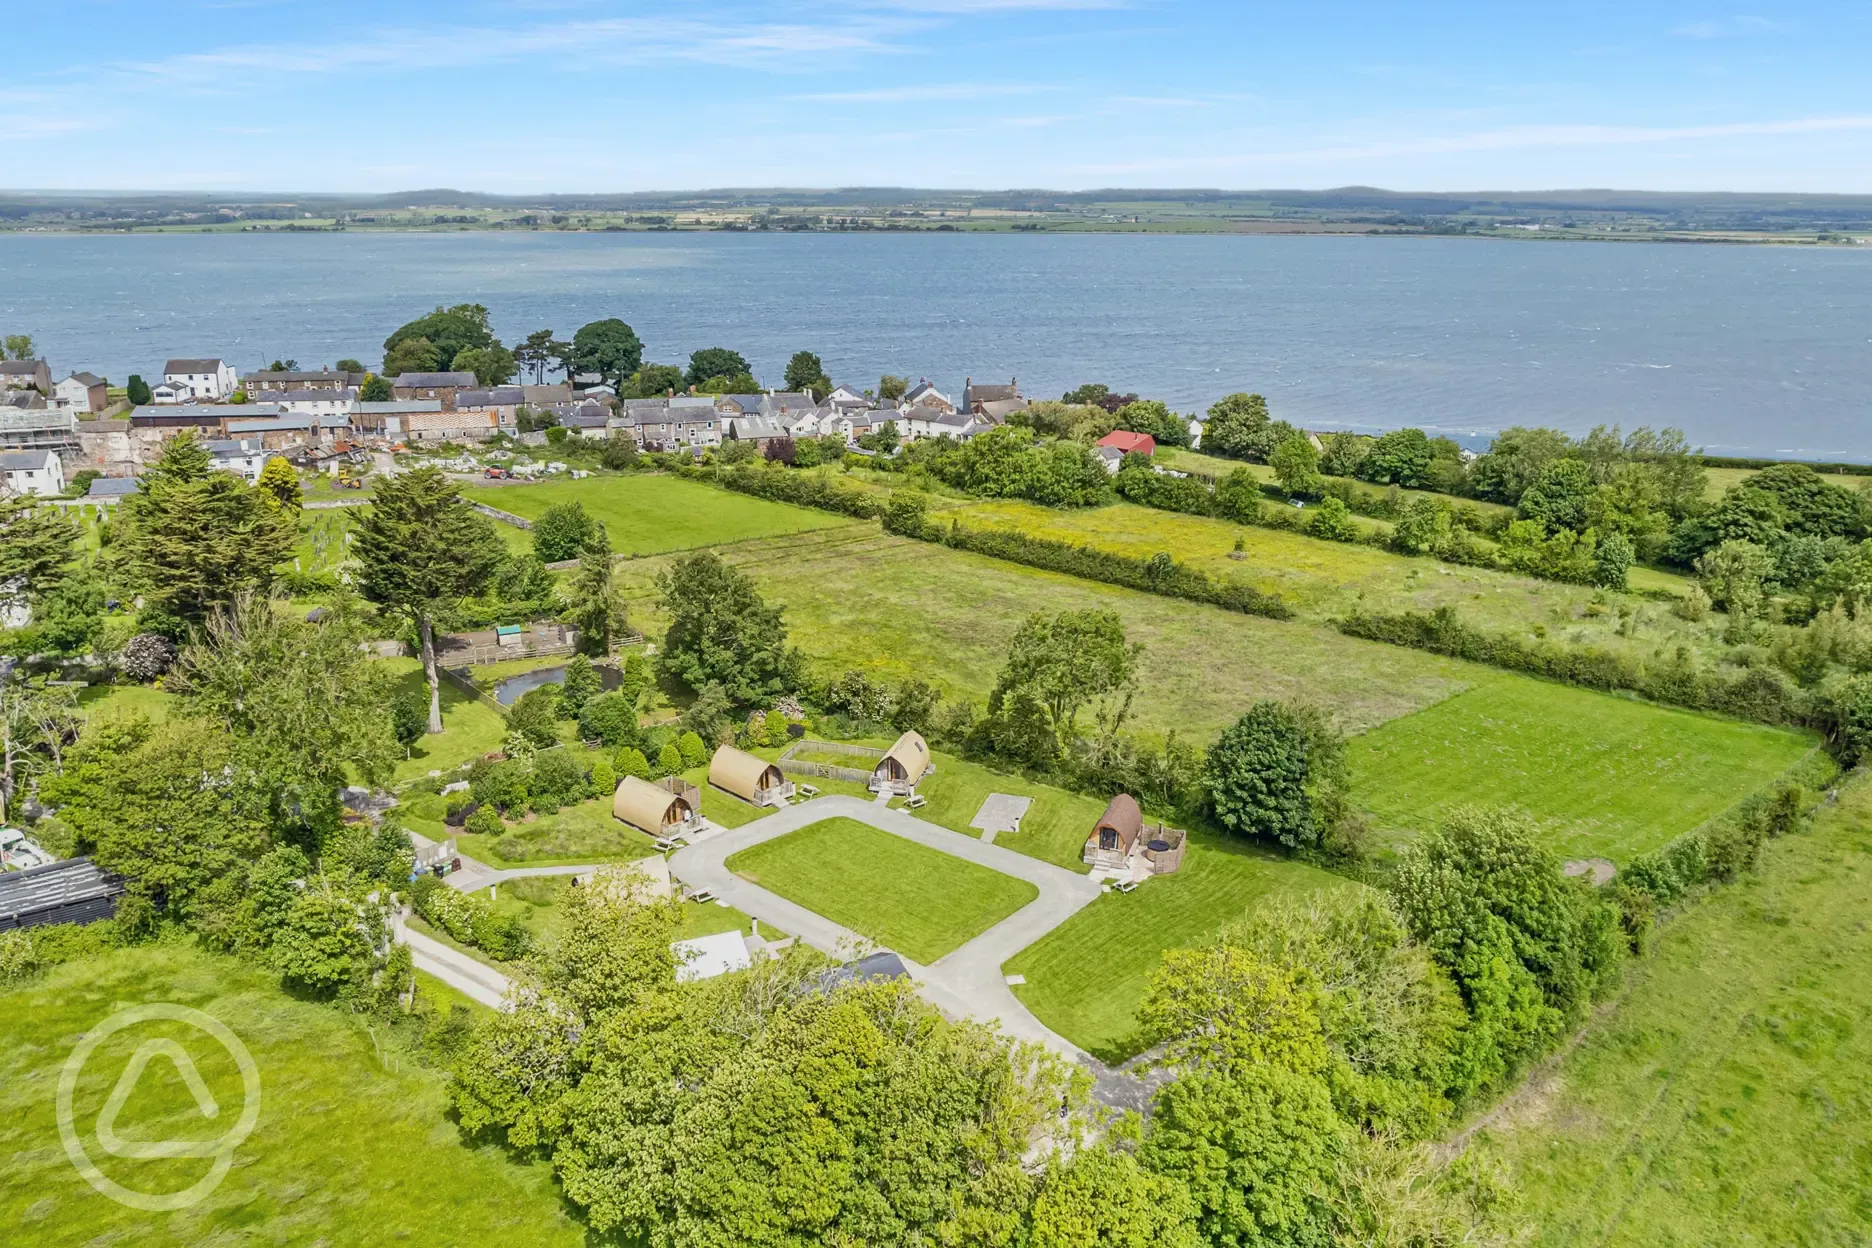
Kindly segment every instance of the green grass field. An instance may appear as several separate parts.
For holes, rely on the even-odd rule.
[[[932,963],[1036,898],[1039,892],[1029,883],[916,844],[851,819],[839,818],[824,821],[732,855],[725,864],[740,876],[923,964]]]
[[[1361,730],[1434,702],[1492,671],[1472,665],[1352,638],[1297,622],[1278,622],[1035,570],[922,542],[888,536],[873,528],[847,529],[777,541],[743,544],[723,553],[753,576],[771,602],[785,606],[790,641],[800,646],[823,674],[854,668],[894,682],[920,677],[950,694],[986,699],[1021,620],[1029,613],[1104,607],[1121,613],[1130,639],[1144,643],[1133,722],[1145,732],[1176,730],[1205,741],[1261,698],[1310,698],[1334,709],[1348,730]],[[663,561],[645,560],[626,565],[633,622],[652,637],[665,627],[650,582]]]
[[[399,783],[426,775],[431,770],[447,771],[498,748],[508,732],[504,716],[445,681],[439,686],[444,733],[419,739],[411,749],[409,757],[395,767],[392,783]],[[414,658],[381,659],[399,679],[400,687],[423,688],[421,660]]]
[[[982,834],[969,826],[986,798],[993,792],[1033,798],[1018,833],[1000,833],[993,843],[1084,874],[1089,869],[1079,861],[1084,842],[1107,804],[1097,799],[1037,783],[940,752],[933,756],[937,772],[916,786],[927,804],[912,814],[963,834],[978,837]]]
[[[965,526],[1011,530],[1144,558],[1163,551],[1222,580],[1239,580],[1282,597],[1305,621],[1324,624],[1355,611],[1390,613],[1451,607],[1472,627],[1531,636],[1536,629],[1554,642],[1602,647],[1640,658],[1681,643],[1708,654],[1722,653],[1723,618],[1683,621],[1661,604],[1618,592],[1597,595],[1593,587],[1570,585],[1493,570],[1404,556],[1368,546],[1329,542],[1304,535],[1123,504],[1066,512],[1011,500],[975,503],[953,513]],[[1648,586],[1683,593],[1687,580],[1644,568]],[[1630,637],[1620,633],[1622,610],[1636,617]],[[1242,559],[1233,558],[1237,540],[1243,543]]]
[[[636,473],[508,487],[475,487],[465,491],[470,499],[534,520],[550,506],[577,501],[606,527],[613,550],[624,555],[645,555],[853,524],[848,518],[747,496],[670,476]],[[499,523],[502,534],[515,548],[531,549],[530,532]]]
[[[1335,876],[1238,843],[1211,836],[1192,836],[1181,871],[1149,880],[1131,894],[1107,893],[1007,963],[1003,970],[1026,978],[1013,992],[1044,1024],[1101,1059],[1116,1062],[1143,1051],[1135,1013],[1164,951],[1199,944],[1248,911],[1259,898],[1274,893],[1302,893],[1326,887],[1356,887]]]
[[[1715,893],[1664,927],[1651,956],[1629,969],[1622,995],[1588,1029],[1581,1044],[1490,1117],[1472,1146],[1485,1158],[1505,1163],[1519,1190],[1511,1206],[1535,1228],[1533,1243],[1552,1246],[1857,1245],[1872,1243],[1872,1098],[1864,1077],[1872,1065],[1872,783],[1861,776],[1807,829],[1767,845],[1759,872]]]
[[[1426,830],[1452,805],[1521,805],[1549,826],[1555,850],[1569,857],[1602,856],[1622,863],[1716,816],[1800,762],[1819,744],[1810,734],[1691,713],[1540,681],[1502,677],[1356,738],[1349,744],[1356,802],[1376,816],[1381,826],[1403,837]]]
[[[588,1242],[584,1228],[568,1216],[546,1165],[518,1165],[497,1147],[467,1148],[444,1115],[443,1074],[393,1044],[378,1046],[362,1022],[328,1005],[295,1001],[279,991],[275,977],[234,960],[168,944],[122,951],[60,967],[0,994],[0,1045],[7,1054],[5,1122],[0,1123],[0,1221],[8,1248],[59,1248],[80,1244],[381,1244],[401,1242],[458,1246],[516,1243],[575,1246]],[[214,1192],[190,1209],[165,1214],[134,1211],[93,1191],[68,1160],[56,1127],[55,1096],[61,1069],[79,1037],[122,1007],[161,1001],[201,1009],[226,1024],[252,1053],[260,1075],[260,1116],[252,1136],[236,1150],[232,1171]],[[241,1080],[227,1053],[197,1029],[156,1022],[118,1032],[101,1044],[85,1064],[74,1099],[78,1127],[106,1175],[127,1186],[158,1193],[182,1190],[208,1171],[207,1159],[133,1160],[106,1156],[96,1145],[95,1126],[102,1105],[141,1042],[165,1035],[183,1044],[222,1111],[220,1124],[206,1131],[195,1101],[168,1060],[150,1062],[116,1124],[127,1139],[208,1138],[222,1134],[243,1103]]]

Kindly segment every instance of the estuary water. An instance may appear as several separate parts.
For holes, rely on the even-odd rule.
[[[223,356],[243,371],[284,356],[311,367],[352,356],[374,366],[393,327],[441,303],[483,302],[504,341],[614,315],[633,324],[654,360],[681,362],[699,346],[738,348],[771,385],[795,349],[818,351],[834,379],[867,388],[884,372],[929,378],[957,398],[964,379],[1019,382],[1024,393],[1047,398],[1096,380],[1195,412],[1230,390],[1260,390],[1277,416],[1310,428],[1379,429],[1414,423],[1472,441],[1510,424],[1549,424],[1578,434],[1597,424],[1679,426],[1710,452],[1872,460],[1872,247],[1709,246],[1420,238],[905,234],[312,234],[0,235],[0,333],[31,333],[58,377],[87,368],[120,384],[131,371],[153,379],[167,357]]]

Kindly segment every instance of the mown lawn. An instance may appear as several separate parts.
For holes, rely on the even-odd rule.
[[[613,550],[624,555],[644,555],[853,524],[849,518],[752,497],[671,476],[656,474],[633,474],[507,487],[472,487],[464,492],[473,500],[530,519],[536,519],[550,506],[577,501],[606,527]],[[531,533],[505,524],[496,524],[512,547],[531,550]]]
[[[925,847],[851,819],[835,817],[732,855],[725,864],[740,876],[920,963],[932,963],[1036,898],[1039,892],[1029,883]]]
[[[576,1246],[587,1242],[584,1226],[569,1218],[545,1164],[521,1165],[496,1146],[466,1147],[444,1113],[444,1073],[388,1042],[380,1050],[362,1022],[330,1006],[293,1000],[278,989],[276,976],[184,945],[125,950],[67,965],[0,993],[0,1047],[7,1053],[6,1114],[0,1125],[0,1221],[8,1248],[58,1248],[78,1244],[198,1245],[207,1243],[484,1245],[502,1243]],[[260,1074],[260,1119],[221,1185],[192,1209],[155,1214],[129,1209],[92,1190],[65,1155],[56,1123],[55,1096],[61,1070],[78,1037],[121,1008],[150,1001],[199,1008],[226,1024],[252,1053]],[[92,1155],[111,1179],[147,1192],[178,1192],[208,1171],[208,1159],[136,1160],[110,1157],[97,1148],[95,1125],[103,1103],[141,1042],[164,1035],[182,1043],[222,1111],[210,1130],[171,1063],[160,1059],[147,1066],[116,1125],[127,1139],[210,1138],[223,1133],[243,1104],[240,1074],[225,1051],[201,1032],[183,1025],[155,1022],[117,1032],[94,1051],[77,1084],[74,1116]]]
[[[424,776],[431,770],[447,771],[499,748],[506,735],[507,722],[503,715],[444,681],[439,688],[444,730],[441,734],[421,737],[411,749],[409,757],[396,765],[392,779],[393,784]],[[420,658],[406,657],[380,660],[398,677],[399,687],[426,690]]]
[[[79,691],[77,698],[78,708],[89,718],[134,714],[141,714],[157,724],[166,721],[173,707],[175,696],[154,685],[115,685],[111,686],[91,686]]]
[[[1484,1158],[1505,1164],[1517,1190],[1509,1207],[1527,1219],[1537,1244],[1561,1246],[1840,1245],[1872,1243],[1872,1097],[1864,1077],[1872,1062],[1872,825],[1872,784],[1860,777],[1807,829],[1767,845],[1759,872],[1717,892],[1663,927],[1651,956],[1632,967],[1615,1007],[1590,1024],[1582,1044],[1493,1116],[1471,1146]]]
[[[1027,980],[1012,991],[1047,1026],[1103,1060],[1118,1062],[1143,1050],[1135,1013],[1164,951],[1199,944],[1248,911],[1260,897],[1275,893],[1301,893],[1328,887],[1357,887],[1329,873],[1288,861],[1249,846],[1211,836],[1193,836],[1180,872],[1150,879],[1131,894],[1107,893],[1007,963],[1003,970]]]
[[[1205,742],[1261,698],[1307,698],[1333,708],[1347,730],[1361,730],[1444,698],[1490,670],[1440,657],[1358,640],[1302,623],[1274,621],[1043,572],[918,541],[891,537],[874,530],[836,530],[781,542],[747,543],[724,552],[726,558],[752,575],[770,602],[784,606],[790,642],[801,647],[821,676],[855,668],[888,681],[927,680],[950,696],[965,695],[981,704],[991,690],[1013,635],[1028,613],[1097,608],[1118,611],[1132,640],[1144,643],[1133,724],[1146,732],[1176,731]],[[634,625],[654,636],[664,625],[650,583],[662,560],[626,564]]]
[[[980,764],[940,753],[933,756],[937,772],[918,785],[918,793],[926,798],[927,805],[910,813],[960,833],[980,837],[982,832],[969,826],[986,798],[995,793],[1033,798],[1017,833],[1000,832],[993,843],[1084,874],[1088,869],[1079,859],[1086,839],[1106,806],[1104,801],[1027,780],[1021,776],[997,772]]]
[[[1624,863],[1719,814],[1794,766],[1818,746],[1810,734],[1690,713],[1541,681],[1505,678],[1485,682],[1438,705],[1375,729],[1349,743],[1356,803],[1373,813],[1394,841],[1430,829],[1447,809],[1464,803],[1524,807],[1547,824],[1555,849],[1569,857],[1601,856]]]

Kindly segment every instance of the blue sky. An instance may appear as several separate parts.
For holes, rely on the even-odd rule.
[[[375,0],[10,0],[8,74],[0,83],[0,187],[383,191],[439,186],[517,193],[777,185],[1326,187],[1359,183],[1406,189],[1641,188],[1872,192],[1872,4],[1794,2],[1759,8],[1587,0],[1568,5],[1180,0],[636,0]]]

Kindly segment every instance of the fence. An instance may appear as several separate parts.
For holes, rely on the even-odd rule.
[[[487,706],[505,718],[509,709],[500,705],[492,695],[479,687],[459,670],[438,665],[438,676],[469,696]]]
[[[475,510],[496,520],[524,530],[529,530],[534,526],[532,521],[509,512],[478,502],[471,502],[470,506]]]
[[[798,760],[792,757],[797,751],[804,749],[863,758],[874,763],[886,755],[884,750],[835,742],[801,740],[790,746],[779,758],[778,765],[784,774],[812,776],[865,784],[872,779],[872,767],[863,770],[824,763]]]

